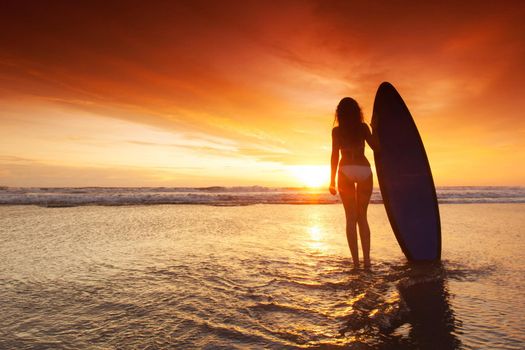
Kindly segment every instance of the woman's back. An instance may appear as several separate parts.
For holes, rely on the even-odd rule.
[[[364,152],[365,146],[365,140],[369,131],[368,126],[364,123],[360,123],[358,127],[354,128],[347,127],[343,128],[340,126],[334,127],[332,131],[332,135],[337,141],[341,154],[341,158],[340,165],[371,165],[365,156]]]

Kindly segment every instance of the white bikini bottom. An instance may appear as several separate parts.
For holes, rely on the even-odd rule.
[[[342,165],[339,170],[348,178],[348,180],[355,182],[359,182],[368,179],[372,174],[371,169],[369,166],[357,165]]]

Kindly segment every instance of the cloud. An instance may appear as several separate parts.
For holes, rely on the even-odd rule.
[[[15,156],[0,155],[0,163],[9,164],[18,164],[23,163],[27,164],[38,163],[38,160],[27,158]]]

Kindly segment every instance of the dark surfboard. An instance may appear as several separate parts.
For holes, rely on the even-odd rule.
[[[379,142],[379,149],[374,152],[375,163],[381,192],[389,220],[398,242],[407,259],[414,261],[420,261],[441,259],[441,232],[439,211],[435,188],[428,159],[420,136],[412,116],[398,92],[390,83],[383,82],[379,87],[375,98],[373,112],[372,123]]]

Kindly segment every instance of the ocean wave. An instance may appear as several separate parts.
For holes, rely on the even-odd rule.
[[[5,187],[0,187],[0,204],[7,205],[36,205],[48,207],[64,207],[88,205],[107,205],[111,206],[124,205],[186,204],[199,204],[221,206],[236,206],[258,204],[329,204],[340,203],[339,197],[330,195],[326,190],[305,188],[279,187],[247,186],[224,187],[220,186],[206,187],[70,187],[59,188],[55,187]],[[437,191],[438,201],[444,204],[486,203],[525,203],[525,187],[467,187],[439,187]],[[375,204],[383,203],[379,189],[374,189],[370,203]]]

